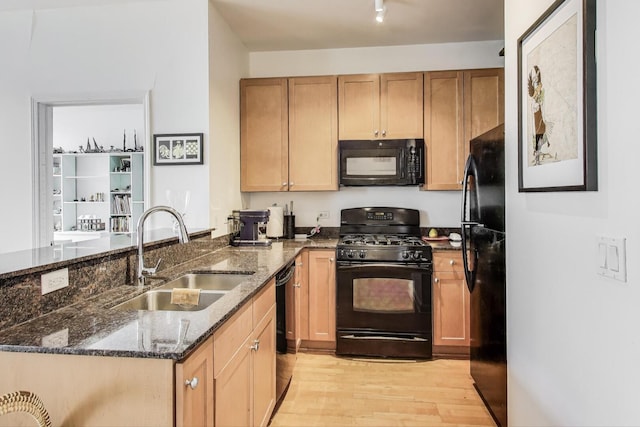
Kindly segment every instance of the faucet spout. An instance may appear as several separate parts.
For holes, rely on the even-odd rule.
[[[144,224],[146,220],[152,213],[161,211],[169,213],[175,218],[178,223],[179,229],[179,233],[178,238],[180,243],[185,243],[189,242],[189,237],[182,217],[178,211],[168,206],[160,206],[162,205],[152,207],[143,212],[138,221],[137,226],[137,238],[138,260],[137,279],[139,285],[144,285],[145,281],[145,277],[154,275],[162,259],[159,259],[155,267],[145,267],[144,262]]]

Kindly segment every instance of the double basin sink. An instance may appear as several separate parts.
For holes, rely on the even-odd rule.
[[[233,272],[227,273],[207,272],[205,273],[188,273],[140,295],[117,305],[112,308],[119,310],[172,311],[197,311],[202,310],[209,306],[250,277],[253,272],[240,274]]]

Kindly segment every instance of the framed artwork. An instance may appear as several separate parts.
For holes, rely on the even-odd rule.
[[[518,70],[519,192],[564,191],[597,191],[597,137],[595,44],[596,0],[557,0],[518,40]]]
[[[154,165],[180,165],[203,164],[203,133],[186,133],[182,134],[155,134],[153,143],[154,155]]]

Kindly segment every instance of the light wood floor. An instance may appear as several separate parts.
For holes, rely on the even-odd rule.
[[[469,362],[460,360],[441,360],[410,362],[349,359],[326,355],[299,353],[292,381],[287,394],[271,423],[271,427],[298,426],[452,426],[456,425],[477,426],[496,426],[474,388],[469,372]]]

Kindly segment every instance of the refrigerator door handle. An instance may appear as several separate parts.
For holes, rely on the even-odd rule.
[[[462,198],[461,221],[462,252],[465,280],[469,291],[472,292],[475,286],[475,270],[470,270],[471,266],[468,258],[470,255],[474,257],[473,262],[473,266],[475,267],[477,260],[477,255],[474,248],[471,248],[469,242],[467,242],[467,229],[470,237],[473,226],[474,227],[483,227],[484,225],[474,221],[469,221],[467,218],[467,214],[468,180],[470,176],[475,176],[476,169],[475,162],[471,154],[469,154],[465,166],[463,178]]]

